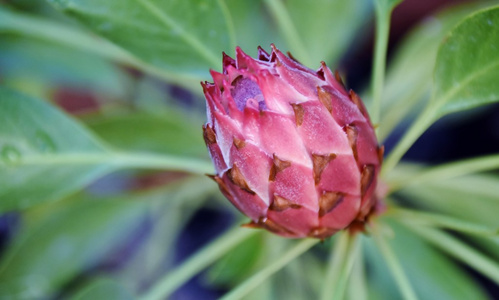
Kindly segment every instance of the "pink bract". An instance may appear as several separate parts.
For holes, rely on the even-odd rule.
[[[285,55],[273,46],[270,55],[259,47],[257,59],[252,58],[236,47],[236,60],[224,54],[223,59],[223,73],[211,71],[214,83],[202,83],[207,103],[207,122],[204,128],[204,137],[216,170],[214,177],[222,192],[237,208],[251,219],[251,226],[264,228],[282,236],[296,238],[307,237],[326,238],[354,223],[365,222],[376,205],[375,192],[383,151],[378,145],[372,124],[361,100],[354,92],[345,89],[338,74],[333,74],[323,62],[317,72],[305,67],[292,58]]]

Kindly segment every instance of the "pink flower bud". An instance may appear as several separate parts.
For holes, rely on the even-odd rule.
[[[353,91],[346,91],[338,74],[333,74],[323,62],[318,71],[311,70],[281,52],[272,45],[271,55],[259,48],[258,59],[251,58],[240,49],[236,48],[236,60],[223,54],[223,73],[211,71],[214,83],[202,83],[207,103],[207,122],[204,128],[204,137],[217,173],[213,178],[219,185],[221,191],[237,208],[251,219],[251,226],[264,228],[282,236],[295,238],[306,237],[326,238],[353,223],[365,222],[376,203],[374,193],[382,158],[382,149],[378,145],[372,124],[361,100]]]

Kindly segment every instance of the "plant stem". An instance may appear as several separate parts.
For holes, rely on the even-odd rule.
[[[379,226],[383,225],[379,223],[372,229],[373,238],[377,246],[380,250],[386,261],[390,270],[392,273],[393,277],[397,284],[404,299],[410,300],[414,300],[418,299],[398,259],[388,243],[383,236],[381,230],[383,229]]]
[[[168,155],[163,155],[140,153],[130,153],[122,152],[112,156],[112,158],[120,167],[135,168],[141,168],[165,170],[183,171],[195,174],[205,174],[214,172],[213,166],[210,161],[193,158],[172,156]]]
[[[97,153],[76,153],[51,155],[49,154],[24,156],[17,166],[62,165],[93,165],[91,164],[107,165],[111,168],[123,169],[124,168],[138,168],[164,170],[179,171],[188,172],[194,174],[205,174],[214,172],[211,162],[200,159],[162,154],[135,153],[121,152],[99,152]]]
[[[444,215],[439,214],[422,212],[409,209],[390,207],[386,214],[396,218],[401,222],[409,225],[410,226],[415,226],[424,225],[435,226],[458,231],[471,234],[485,236],[493,236],[499,234],[499,228],[493,229],[486,226],[480,225]]]
[[[178,267],[167,274],[149,289],[139,300],[157,300],[166,298],[179,287],[202,270],[217,260],[229,251],[242,242],[258,232],[257,230],[243,229],[238,227],[229,231],[196,253]]]
[[[393,169],[403,156],[406,152],[414,143],[427,128],[434,122],[435,118],[435,113],[434,106],[428,105],[426,109],[421,113],[388,156],[383,165],[382,172],[382,176],[389,173]]]
[[[270,11],[276,20],[281,31],[285,38],[287,43],[292,50],[298,60],[303,61],[307,65],[311,63],[310,57],[299,35],[285,6],[281,0],[265,0],[265,2]]]
[[[357,248],[358,248],[357,235],[352,236],[348,230],[343,230],[337,238],[332,252],[331,252],[329,264],[321,293],[321,299],[324,300],[332,299],[339,300],[343,299],[349,277],[353,264]]]
[[[380,116],[382,94],[386,65],[386,59],[389,34],[391,9],[390,11],[385,10],[380,1],[375,1],[376,21],[376,32],[374,56],[374,62],[371,83],[372,81],[373,99],[371,113],[371,118],[374,125],[380,126],[379,122]]]
[[[352,273],[351,277],[348,291],[349,299],[362,300],[367,300],[368,298],[367,286],[364,260],[362,242],[362,235],[357,242],[358,246],[355,251],[354,264],[352,268]]]
[[[229,292],[221,299],[225,300],[229,300],[240,299],[246,295],[263,282],[269,277],[281,269],[288,263],[305,252],[320,241],[316,239],[304,239],[296,244],[296,245],[283,254],[279,259],[270,264],[265,268],[256,273],[248,279],[238,286],[233,289]]]
[[[408,228],[432,243],[443,251],[451,255],[467,264],[498,284],[499,284],[499,267],[498,263],[460,241],[441,231],[420,226],[409,226]]]
[[[398,101],[387,107],[385,112],[381,115],[380,124],[382,124],[378,131],[378,139],[380,143],[383,143],[393,132],[397,127],[403,120],[412,119],[411,113],[415,110],[419,110],[419,107],[417,105],[424,96],[420,91],[416,91],[409,95],[401,101]],[[419,88],[423,90],[427,90],[430,88],[425,85]]]
[[[429,168],[401,181],[393,181],[389,182],[391,192],[402,188],[409,185],[420,184],[426,182],[439,181],[469,174],[497,169],[499,168],[499,154],[493,154],[495,155],[484,156],[460,161]]]

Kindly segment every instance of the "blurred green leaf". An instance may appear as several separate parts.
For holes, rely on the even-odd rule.
[[[243,1],[237,0],[225,0],[231,15],[235,29],[237,40],[237,45],[241,47],[245,52],[253,56],[257,56],[257,47],[260,46],[265,49],[269,49],[270,44],[273,43],[279,46],[283,45],[282,38],[277,32],[276,27],[264,5],[262,0]],[[232,49],[229,53],[234,53]]]
[[[70,298],[72,300],[107,300],[111,299],[116,300],[131,300],[136,299],[128,291],[125,287],[120,284],[112,279],[110,278],[104,277],[102,278],[98,278],[92,281],[81,289],[81,290]]]
[[[140,201],[147,201],[148,220],[151,224],[151,228],[132,256],[113,277],[135,294],[139,293],[148,285],[162,275],[175,264],[176,239],[182,232],[184,226],[190,219],[200,205],[204,204],[206,200],[218,191],[218,186],[205,176],[194,176],[173,182],[166,187],[149,193],[137,194],[133,199]]]
[[[1,72],[4,83],[9,84],[13,83],[18,87],[25,82],[36,81],[43,85],[46,89],[51,90],[58,87],[70,87],[102,94],[109,97],[125,99],[130,89],[131,78],[116,66],[101,57],[67,47],[52,43],[21,38],[10,38],[0,37],[0,64]]]
[[[230,25],[227,19],[228,13],[222,1],[190,0],[181,1],[133,0],[116,0],[110,1],[90,0],[47,0],[57,8],[67,14],[78,19],[95,32],[129,51],[144,61],[167,71],[199,78],[207,77],[209,68],[215,68],[221,65],[221,52],[230,49],[233,45]]]
[[[174,269],[172,270],[161,278],[146,291],[144,293],[141,298],[144,300],[149,300],[162,299],[167,297],[186,282],[207,267],[219,259],[237,245],[252,235],[259,233],[254,230],[247,230],[239,228],[234,228],[227,231],[191,256]]]
[[[298,33],[305,46],[310,61],[308,66],[314,69],[319,67],[319,61],[325,61],[334,68],[350,46],[361,27],[367,25],[371,17],[372,7],[370,0],[352,0],[348,1],[336,0],[322,0],[314,1],[292,0],[286,0],[285,4],[291,19],[296,27]],[[292,55],[294,49],[290,48]]]
[[[320,299],[324,300],[331,299],[340,300],[345,298],[346,290],[350,275],[352,270],[354,259],[358,251],[358,235],[353,235],[347,230],[338,233],[331,253],[329,257],[329,261],[325,276],[325,282],[331,283],[322,286]]]
[[[255,271],[255,265],[263,251],[263,241],[261,235],[256,235],[249,238],[237,246],[228,254],[218,261],[209,271],[207,275],[210,282],[216,286],[229,287],[237,285],[238,282],[249,276],[251,271]]]
[[[169,71],[156,66],[154,62],[146,62],[131,54],[125,50],[105,40],[74,26],[56,21],[52,18],[46,18],[12,11],[4,7],[0,6],[0,32],[13,33],[39,40],[43,40],[70,47],[79,51],[84,51],[118,63],[133,67],[188,88],[192,88],[201,78],[197,76],[179,74],[176,70]],[[198,87],[195,91],[201,91]]]
[[[182,158],[169,155],[159,155],[143,153],[129,153],[113,151],[109,149],[81,125],[45,102],[31,98],[5,88],[0,89],[0,212],[28,207],[41,202],[58,200],[82,188],[102,175],[121,168],[147,168],[167,170],[187,171],[202,174],[212,172],[213,167],[210,162],[189,157]]]
[[[499,211],[499,203],[497,195],[499,195],[499,180],[496,176],[475,174],[444,180],[436,180],[428,182],[423,185],[408,186],[399,192],[402,195],[408,197],[411,202],[419,207],[422,207],[437,211],[469,221],[495,228],[499,227],[499,220],[497,217],[497,211]]]
[[[408,278],[405,271],[403,266],[400,261],[400,257],[393,249],[393,248],[387,240],[385,236],[391,228],[387,227],[383,223],[379,222],[372,229],[372,237],[375,242],[377,247],[381,253],[390,272],[391,272],[393,281],[395,282],[398,288],[403,299],[410,300],[417,300],[418,297],[414,289],[413,284]]]
[[[198,157],[207,157],[207,153],[202,136],[200,119],[195,120],[176,110],[164,110],[159,114],[153,114],[140,112],[109,115],[90,118],[87,123],[92,130],[109,143],[121,149],[149,151],[160,153],[180,154]]]
[[[278,258],[257,272],[224,295],[222,299],[227,300],[239,299],[247,295],[254,289],[264,282],[275,273],[283,268],[289,263],[311,248],[318,243],[318,240],[312,239],[303,239],[300,241],[295,243],[289,248]]]
[[[427,243],[396,222],[389,222],[393,238],[389,239],[389,243],[400,259],[400,262],[410,281],[417,292],[420,299],[447,299],[451,300],[456,299],[487,299],[486,294],[463,269],[459,268],[454,262],[444,255],[437,251]],[[373,299],[399,299],[400,297],[393,288],[393,283],[390,283],[386,275],[387,270],[379,251],[373,244],[371,239],[366,239],[368,266],[371,271],[368,281],[369,282],[372,295],[376,295]]]
[[[429,98],[432,84],[432,78],[438,49],[445,34],[465,16],[489,3],[484,1],[478,1],[473,3],[451,7],[438,13],[436,16],[425,19],[405,37],[396,51],[387,71],[386,81],[382,106],[382,123],[379,134],[380,138],[384,140],[400,121],[406,119],[407,114],[414,115],[420,111],[423,106],[425,98]]]
[[[77,274],[82,271],[91,267],[118,245],[130,237],[130,232],[137,228],[145,213],[145,203],[136,201],[126,201],[122,199],[111,200],[99,199],[99,201],[76,201],[51,207],[43,214],[28,222],[15,237],[0,262],[0,292],[3,297],[19,299],[35,298],[40,299],[50,296]]]
[[[320,61],[331,62],[334,66],[349,46],[360,27],[366,23],[371,6],[369,0],[341,1],[330,0],[312,1],[290,0],[286,1],[278,0],[266,0],[265,2],[288,46],[289,51],[299,60],[309,67],[314,68],[318,67]]]
[[[27,207],[44,201],[57,200],[83,187],[112,169],[105,161],[110,157],[104,145],[80,125],[46,103],[23,95],[8,89],[0,88],[0,211],[4,211]]]
[[[493,228],[470,222],[457,218],[448,216],[443,214],[431,213],[411,209],[395,208],[389,208],[388,213],[391,217],[396,219],[400,222],[410,226],[427,226],[456,231],[469,234],[470,235],[481,236],[486,237],[499,236],[499,227]]]
[[[445,253],[455,258],[469,267],[474,269],[497,284],[499,284],[499,264],[492,258],[486,255],[472,245],[470,245],[467,241],[463,241],[443,231],[423,226],[409,226],[410,229]]]
[[[171,113],[174,111],[186,116],[187,120],[195,119],[200,127],[206,116],[206,104],[203,96],[191,93],[177,86],[165,84],[165,83],[149,76],[145,76],[136,80],[134,88],[134,96],[129,104],[134,109],[152,114],[161,115],[168,111]],[[190,89],[196,89],[200,94],[202,90],[198,81]],[[110,107],[109,114],[116,113],[115,107]]]
[[[499,6],[481,11],[469,17],[451,31],[444,41],[438,53],[435,70],[435,88],[433,98],[433,104],[437,107],[439,115],[444,115],[452,112],[459,111],[494,102],[499,101],[499,89],[497,85],[497,78],[499,78]]]
[[[437,182],[444,182],[448,179],[483,172],[495,170],[499,169],[499,153],[497,154],[486,155],[460,160],[448,163],[424,168],[413,165],[407,164],[397,170],[386,179],[392,191],[395,191],[408,185],[416,185],[434,181]]]

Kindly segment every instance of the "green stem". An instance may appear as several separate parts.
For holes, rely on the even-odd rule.
[[[411,119],[412,117],[410,113],[414,113],[414,110],[419,110],[417,105],[424,95],[420,90],[426,91],[429,89],[426,84],[424,86],[420,86],[420,88],[416,91],[407,96],[403,101],[398,101],[389,106],[386,107],[386,113],[383,113],[380,120],[380,124],[382,124],[378,131],[378,140],[382,143],[388,138],[395,128],[400,124],[402,120]]]
[[[49,154],[37,155],[29,155],[23,156],[21,160],[16,164],[16,167],[30,166],[51,165],[51,166],[60,165],[72,166],[77,165],[94,165],[92,164],[107,165],[117,168],[138,168],[164,170],[181,171],[197,174],[205,174],[214,172],[212,163],[206,160],[162,154],[134,153],[120,152],[100,152],[98,153],[72,153],[64,154],[64,153],[53,155]],[[4,164],[0,161],[0,165]]]
[[[270,264],[265,268],[255,274],[238,286],[233,289],[220,299],[227,300],[241,299],[263,282],[269,277],[281,269],[287,264],[291,261],[305,252],[320,241],[316,239],[304,239],[296,244],[296,245],[283,254],[279,259]]]
[[[167,274],[149,289],[139,300],[157,300],[166,298],[179,287],[208,266],[213,263],[239,244],[259,231],[253,230],[248,230],[240,228],[234,228],[205,247],[192,256],[178,267]]]
[[[354,264],[352,268],[352,273],[351,277],[348,291],[349,299],[362,300],[368,300],[368,291],[366,279],[364,258],[363,253],[362,241],[362,237],[359,237],[358,246],[356,249],[354,257]]]
[[[479,172],[487,171],[497,169],[499,169],[499,154],[493,154],[495,155],[484,156],[450,163],[430,168],[424,171],[422,171],[410,177],[399,180],[389,181],[389,185],[391,189],[391,192],[395,191],[409,185],[419,184],[427,182],[440,181]]]
[[[321,297],[322,300],[334,299],[339,300],[344,299],[344,295],[348,281],[349,276],[352,268],[357,247],[358,248],[357,235],[352,236],[348,230],[345,230],[338,236],[330,256],[329,264],[323,286]]]
[[[183,171],[195,174],[208,174],[214,172],[213,166],[210,161],[193,158],[179,157],[161,154],[163,155],[140,153],[123,153],[114,154],[112,159],[120,166],[130,168],[141,168],[165,170]]]
[[[421,135],[425,130],[431,126],[435,119],[435,111],[430,104],[418,117],[414,122],[395,147],[390,153],[387,158],[383,164],[382,172],[382,176],[389,173],[397,164],[406,152],[414,143]]]
[[[304,44],[301,40],[297,31],[287,10],[287,9],[281,0],[264,0],[267,6],[277,22],[280,30],[283,34],[285,38],[287,43],[295,56],[298,60],[302,61],[307,65],[311,63],[310,57],[304,46]]]
[[[451,255],[467,264],[498,284],[499,284],[499,264],[495,261],[487,257],[483,254],[472,248],[455,238],[441,231],[420,226],[409,226],[408,228],[432,243],[443,251]]]
[[[495,236],[499,234],[499,228],[494,229],[481,225],[469,222],[439,214],[422,212],[409,209],[390,207],[386,214],[396,218],[400,221],[411,226],[417,226],[421,225],[434,226],[476,235],[487,236]]]
[[[397,284],[404,299],[409,300],[414,300],[418,299],[398,259],[388,243],[383,236],[381,230],[380,226],[383,225],[378,223],[373,229],[372,232],[374,240],[377,246],[380,250],[386,261],[390,270],[392,273],[393,277]]]
[[[376,19],[376,34],[374,56],[374,63],[372,77],[373,100],[371,114],[372,123],[379,126],[382,94],[385,74],[387,49],[388,45],[390,22],[390,18],[392,9],[388,9],[379,1],[375,1]]]

